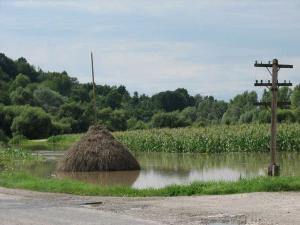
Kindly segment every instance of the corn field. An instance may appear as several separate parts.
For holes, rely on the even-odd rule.
[[[220,125],[203,128],[189,128],[167,129],[159,129],[141,130],[121,132],[115,132],[114,135],[122,143],[127,145],[130,150],[137,151],[162,152],[172,152],[183,153],[187,152],[196,153],[210,153],[233,152],[264,152],[269,151],[270,133],[270,125],[265,125],[252,124],[250,125],[238,125],[232,126]],[[300,124],[280,124],[278,128],[277,142],[278,150],[281,151],[300,151]]]

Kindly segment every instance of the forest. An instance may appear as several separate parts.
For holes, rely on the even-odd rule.
[[[66,72],[53,72],[45,71],[32,65],[23,57],[16,60],[10,58],[0,52],[0,141],[5,142],[14,137],[22,137],[30,139],[46,138],[53,135],[85,132],[91,124],[98,123],[102,124],[112,131],[118,131],[168,127],[172,128],[183,127],[204,127],[214,124],[221,124],[270,123],[270,110],[265,107],[254,106],[256,101],[270,101],[270,90],[265,90],[261,99],[255,91],[250,92],[246,91],[233,97],[229,102],[216,99],[212,96],[190,95],[185,88],[179,88],[173,91],[169,90],[157,93],[151,96],[135,92],[131,95],[125,86],[96,85],[96,114],[94,109],[93,90],[93,83],[80,83],[76,78],[71,76]],[[292,123],[300,121],[300,85],[296,85],[293,89],[286,87],[279,88],[279,101],[291,101],[291,107],[281,108],[278,113],[278,122],[283,123]]]

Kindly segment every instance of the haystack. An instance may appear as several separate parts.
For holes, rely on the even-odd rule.
[[[86,134],[81,138],[79,142],[74,144],[66,153],[63,158],[58,164],[58,170],[63,171],[108,171],[131,170],[140,170],[140,165],[126,147],[116,140],[108,130],[102,126],[98,125],[96,126],[91,126]]]

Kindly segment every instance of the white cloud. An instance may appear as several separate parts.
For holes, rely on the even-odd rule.
[[[254,0],[250,2],[231,0],[151,0],[89,0],[85,1],[67,0],[60,1],[56,0],[0,0],[0,24],[2,28],[0,37],[1,51],[5,52],[8,56],[16,58],[24,56],[32,63],[46,70],[67,71],[70,75],[78,77],[81,82],[90,82],[90,50],[94,51],[97,82],[101,84],[124,84],[132,91],[136,90],[150,94],[163,90],[184,87],[193,93],[208,94],[227,99],[244,90],[255,89],[251,86],[257,75],[253,65],[254,60],[270,60],[277,55],[286,63],[294,63],[298,69],[300,65],[298,46],[291,46],[299,36],[300,21],[298,12],[299,4],[296,0],[280,1],[264,1]],[[281,71],[283,79],[289,79],[299,82],[296,68],[292,71]],[[266,71],[260,71],[260,76],[267,77]],[[1,6],[8,7],[1,12]]]

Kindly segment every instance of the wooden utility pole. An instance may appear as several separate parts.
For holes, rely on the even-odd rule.
[[[279,102],[277,101],[278,93],[278,88],[281,86],[292,86],[292,83],[284,81],[284,83],[279,83],[278,80],[278,72],[280,68],[293,68],[293,65],[286,65],[278,64],[278,60],[277,59],[273,59],[272,65],[270,62],[265,64],[261,63],[255,62],[254,66],[257,67],[264,67],[268,70],[272,77],[272,84],[270,81],[266,82],[261,81],[260,83],[256,80],[254,86],[264,86],[268,88],[272,91],[272,99],[270,104],[270,102],[261,102],[257,103],[257,105],[261,105],[270,106],[271,103],[271,140],[270,146],[271,156],[271,163],[268,168],[268,175],[271,176],[279,176],[280,172],[280,166],[276,163],[277,161],[277,146],[276,142],[277,130],[277,106],[286,105],[290,105],[290,102]],[[272,72],[268,69],[272,66]]]
[[[93,99],[94,115],[94,119],[95,121],[93,122],[97,123],[97,114],[96,99],[95,86],[94,71],[93,58],[93,54],[91,51],[91,58],[92,74],[93,90]]]

